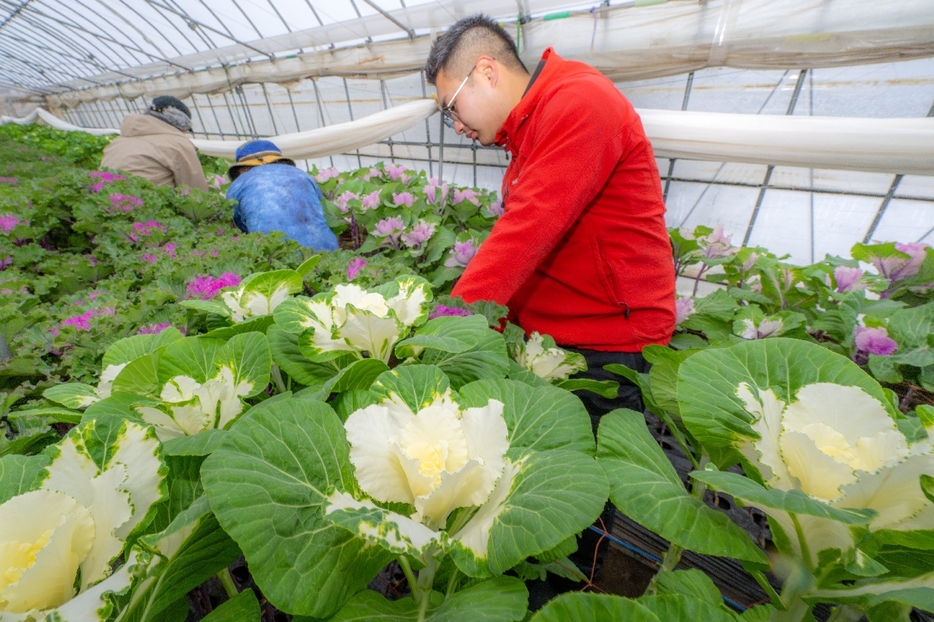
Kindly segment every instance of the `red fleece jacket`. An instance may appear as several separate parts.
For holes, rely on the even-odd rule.
[[[671,247],[664,219],[665,210],[656,161],[637,113],[610,80],[588,65],[560,58],[550,47],[544,54],[544,68],[504,123],[495,140],[513,155],[501,186],[505,210],[452,291],[466,301],[491,300],[506,306],[527,334],[536,331],[553,336],[558,344],[596,350],[637,352],[649,344],[668,344],[675,327],[675,279]]]

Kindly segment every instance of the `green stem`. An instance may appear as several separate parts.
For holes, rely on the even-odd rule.
[[[669,548],[664,555],[662,563],[650,582],[649,586],[645,589],[645,594],[654,596],[657,592],[657,578],[664,573],[675,570],[684,552],[684,548],[675,544],[670,544]]]
[[[427,611],[433,589],[434,580],[439,564],[435,556],[437,552],[433,546],[430,546],[423,556],[426,561],[425,567],[419,571],[415,594],[416,600],[419,604],[418,622],[425,622]]]
[[[662,563],[657,572],[653,577],[645,593],[651,595],[657,592],[657,578],[664,573],[674,571],[679,563],[685,549],[681,546],[674,543],[671,543],[663,558]],[[703,498],[706,491],[706,484],[695,479],[692,484],[691,496],[703,502]],[[707,454],[703,453],[699,459],[697,469],[702,470],[710,460]]]
[[[450,578],[448,584],[445,597],[449,597],[455,590],[460,573],[459,569],[456,566],[453,570]]]
[[[407,558],[405,557],[399,557],[398,561],[403,571],[413,595],[415,594],[417,583],[415,575]]]
[[[788,513],[794,526],[797,537],[799,541],[800,551],[802,560],[809,573],[813,576],[814,570],[809,549],[803,530],[795,513]]]
[[[769,618],[769,622],[802,622],[806,617],[810,609],[809,605],[799,598],[796,597],[789,605],[787,610],[782,611],[778,609],[774,610]],[[785,594],[782,599],[785,600]]]
[[[274,364],[271,367],[272,376],[274,380],[278,390],[280,394],[287,392],[279,367]]]
[[[840,605],[834,609],[827,622],[859,622],[864,616],[863,611],[850,605]]]
[[[239,591],[229,570],[229,568],[225,568],[216,574],[217,575],[229,598],[233,598],[238,595]]]

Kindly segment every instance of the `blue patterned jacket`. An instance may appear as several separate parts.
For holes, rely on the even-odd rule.
[[[337,238],[326,223],[321,202],[322,194],[314,180],[305,172],[293,166],[284,164],[268,164],[255,167],[241,174],[229,187],[225,197],[238,201],[234,211],[234,221],[237,227],[246,233],[259,231],[265,233],[278,231],[301,244],[319,251],[329,251],[338,249]]]

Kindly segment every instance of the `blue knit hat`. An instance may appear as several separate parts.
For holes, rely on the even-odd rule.
[[[247,142],[237,148],[235,153],[236,163],[231,166],[228,172],[232,180],[248,168],[275,162],[285,164],[295,165],[294,161],[283,156],[281,151],[272,141],[260,139]]]
[[[249,159],[260,159],[266,156],[277,155],[282,156],[281,150],[271,141],[262,139],[247,142],[240,146],[236,151],[235,157],[238,164]]]

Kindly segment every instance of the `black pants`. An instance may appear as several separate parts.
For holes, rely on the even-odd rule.
[[[590,416],[595,436],[602,416],[616,409],[627,408],[642,413],[644,408],[640,388],[625,378],[604,370],[603,366],[611,364],[621,364],[643,374],[650,368],[641,353],[609,352],[571,348],[562,346],[564,349],[582,354],[587,362],[588,369],[571,377],[599,380],[613,380],[619,382],[620,386],[616,398],[607,398],[592,392],[583,390],[575,392],[586,408]],[[602,568],[609,546],[608,539],[599,540],[603,536],[587,528],[578,538],[578,550],[568,558],[589,578],[598,576]],[[594,524],[596,528],[612,532],[616,508],[608,501],[601,516]]]

